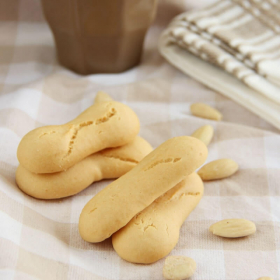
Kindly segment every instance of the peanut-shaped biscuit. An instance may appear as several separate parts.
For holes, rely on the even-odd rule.
[[[148,142],[142,138],[137,136],[132,142],[123,146],[116,148],[109,148],[89,156],[65,171],[48,174],[36,174],[29,171],[19,164],[16,174],[16,180],[20,189],[27,194],[36,198],[45,199],[55,199],[74,195],[88,187],[91,183],[104,179],[117,178],[128,172],[130,170],[149,153],[153,150]]]
[[[139,131],[139,121],[135,113],[127,106],[121,103],[114,101],[107,101],[101,102],[99,101],[80,114],[77,118],[64,125],[55,125],[42,127],[32,130],[23,137],[18,147],[17,155],[19,161],[22,166],[31,172],[36,173],[52,173],[62,171],[69,168],[86,157],[90,155],[106,148],[122,146],[130,142],[135,138]]]
[[[138,213],[147,207],[156,199],[180,182],[187,176],[195,171],[206,160],[207,154],[207,148],[204,143],[194,137],[182,136],[170,139],[161,145],[147,156],[135,167],[130,171],[109,185],[92,198],[85,206],[82,211],[79,221],[79,230],[83,239],[90,242],[100,242],[109,237],[115,232],[124,226]]]
[[[152,263],[168,255],[178,242],[180,229],[184,221],[197,205],[202,197],[204,189],[202,180],[196,173],[192,173],[173,188],[157,199],[149,206],[137,215],[123,228],[113,234],[112,239],[114,248],[120,257],[130,262],[147,264]]]

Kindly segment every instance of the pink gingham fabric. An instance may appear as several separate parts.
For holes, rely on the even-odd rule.
[[[43,17],[39,0],[0,0],[0,279],[43,279],[47,280],[86,279],[162,280],[163,259],[151,265],[136,265],[124,261],[114,252],[110,239],[98,244],[90,244],[82,240],[78,231],[78,219],[83,206],[98,192],[108,184],[108,180],[95,183],[78,195],[68,198],[50,201],[37,200],[22,193],[15,184],[15,172],[18,165],[16,151],[21,138],[29,131],[39,126],[51,124],[59,124],[69,121],[91,105],[98,89],[106,91],[116,100],[129,105],[138,114],[141,124],[140,135],[146,139],[155,147],[171,137],[190,134],[202,125],[211,124],[215,130],[215,136],[210,146],[207,162],[221,158],[232,158],[240,164],[239,173],[227,179],[205,183],[205,194],[200,203],[182,226],[179,242],[171,254],[188,256],[196,261],[198,268],[192,280],[254,280],[262,276],[269,276],[276,280],[280,280],[280,134],[275,128],[227,98],[208,89],[169,65],[157,52],[157,41],[161,32],[175,15],[211,1],[160,0],[157,18],[147,36],[142,62],[138,67],[124,73],[111,75],[94,75],[83,77],[75,74],[59,66],[56,60],[54,44],[51,33]],[[245,218],[256,222],[257,232],[254,236],[233,240],[215,237],[207,230],[211,224],[225,218]],[[206,120],[191,116],[189,106],[195,102],[203,102],[213,106],[222,112],[224,119],[220,122]]]

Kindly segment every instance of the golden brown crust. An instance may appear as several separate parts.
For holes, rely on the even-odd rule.
[[[149,206],[137,215],[123,228],[113,234],[112,241],[114,248],[120,257],[130,262],[147,264],[152,263],[168,255],[178,242],[180,228],[184,221],[197,205],[202,197],[204,189],[202,180],[196,173],[192,173],[177,185],[155,201]]]
[[[147,207],[155,200],[177,184],[203,164],[207,156],[207,148],[201,141],[195,138],[186,136],[181,136],[170,139],[161,145],[142,160],[139,164],[126,174],[107,186],[87,203],[81,213],[79,223],[79,230],[83,239],[90,242],[99,242],[109,237],[115,232],[124,226],[138,213]]]
[[[29,171],[19,164],[16,174],[16,180],[19,187],[22,191],[33,197],[43,199],[55,199],[74,195],[88,187],[91,183],[104,179],[117,178],[125,174],[130,170],[149,153],[152,151],[152,147],[147,141],[142,138],[137,136],[133,141],[121,147],[115,148],[110,148],[89,156],[65,171],[48,174],[36,174]]]
[[[121,103],[114,101],[109,101],[105,102],[97,102],[82,113],[78,117],[66,124],[62,125],[47,126],[38,128],[31,131],[24,136],[19,144],[17,154],[20,164],[29,171],[35,173],[52,173],[66,170],[86,157],[101,150],[111,147],[116,147],[124,145],[130,142],[135,138],[139,131],[139,121],[135,113],[127,106]]]

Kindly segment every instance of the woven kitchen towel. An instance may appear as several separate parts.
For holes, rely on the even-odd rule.
[[[280,83],[280,71],[279,67],[280,59],[280,3],[276,0],[238,0],[226,1],[222,0],[202,10],[190,13],[185,16],[185,23],[188,28],[206,39],[219,46],[227,52],[231,53],[237,59],[243,62],[259,74],[265,77],[270,77]]]
[[[79,76],[59,66],[55,57],[55,48],[51,33],[42,15],[39,0],[1,0],[0,5],[0,280],[164,280],[162,273],[164,259],[150,265],[136,265],[124,261],[115,253],[110,240],[95,244],[84,242],[78,233],[78,219],[83,206],[95,195],[112,181],[107,180],[95,183],[74,197],[49,201],[37,200],[22,193],[15,183],[15,172],[18,165],[16,154],[17,147],[22,137],[31,130],[42,125],[59,124],[69,121],[91,105],[98,90],[107,91],[115,100],[126,103],[138,114],[141,125],[140,135],[149,141],[154,148],[171,137],[190,134],[200,126],[210,124],[214,126],[215,134],[209,149],[208,161],[229,156],[240,164],[240,171],[228,179],[206,183],[203,199],[182,226],[179,241],[171,254],[189,256],[197,262],[197,270],[191,280],[255,280],[262,276],[271,276],[275,280],[280,280],[280,187],[280,132],[267,122],[230,99],[209,89],[170,65],[158,54],[157,47],[159,36],[170,20],[180,13],[207,4],[208,0],[161,0],[159,4],[158,17],[149,31],[146,40],[141,64],[130,71],[118,74]],[[257,233],[251,237],[229,240],[213,236],[208,229],[211,224],[225,218],[248,218],[256,223]],[[224,116],[223,121],[217,122],[192,116],[188,107],[195,102],[204,102],[220,110]],[[210,64],[190,54],[194,58],[210,66]]]
[[[280,34],[280,18],[279,13],[280,5],[277,1],[245,0],[223,0],[215,3],[203,9],[179,15],[172,21],[169,28],[163,33],[160,45],[161,52],[165,55],[164,49],[171,48],[175,45],[220,68],[244,83],[257,93],[253,95],[259,100],[246,102],[253,103],[264,102],[268,109],[256,107],[246,104],[252,111],[267,111],[267,113],[260,113],[261,116],[272,122],[278,127],[280,126],[280,119],[279,110],[280,106],[270,105],[275,103],[280,105]],[[231,97],[243,104],[250,94],[250,90],[249,93],[245,93],[246,97],[241,98],[237,97],[238,93]],[[216,85],[214,88],[229,96],[229,93],[222,90],[225,86],[221,76],[221,85]],[[174,64],[175,59],[168,59]],[[180,61],[178,67],[182,68]]]

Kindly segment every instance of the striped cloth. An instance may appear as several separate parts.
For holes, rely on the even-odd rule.
[[[280,68],[280,2],[273,0],[220,0],[206,8],[177,17],[171,26],[179,26],[172,30],[172,37],[179,45],[205,60],[214,64],[222,68],[244,82],[248,86],[261,93],[280,105]]]
[[[215,134],[213,141],[209,146],[209,155],[207,162],[220,158],[232,158],[240,164],[240,171],[232,177],[224,180],[205,183],[205,194],[198,206],[182,226],[180,240],[171,254],[192,257],[197,263],[197,271],[192,280],[253,280],[266,275],[280,280],[280,187],[280,136],[274,127],[262,119],[231,100],[205,87],[168,64],[157,52],[158,39],[166,24],[176,15],[186,10],[206,3],[206,1],[161,0],[159,7],[158,16],[147,37],[142,63],[137,67],[122,74],[79,76],[59,66],[56,61],[54,44],[50,31],[43,18],[39,0],[10,0],[0,2],[0,226],[0,279],[31,280],[38,279],[55,280],[90,279],[161,280],[164,260],[148,266],[130,264],[119,258],[112,248],[110,239],[98,244],[90,244],[82,240],[78,232],[78,219],[83,205],[111,181],[103,181],[95,184],[74,197],[50,201],[36,200],[22,193],[15,184],[15,171],[18,165],[16,150],[20,140],[27,132],[36,127],[49,124],[60,124],[68,121],[91,105],[98,90],[105,90],[116,100],[127,104],[138,114],[141,124],[140,135],[146,139],[155,147],[171,137],[190,134],[200,126],[210,124],[214,126]],[[257,224],[257,233],[249,238],[230,240],[215,237],[207,231],[212,223],[224,218],[248,218]],[[190,114],[189,107],[192,102],[204,102],[217,108],[223,113],[224,121],[218,122],[200,119]]]
[[[251,89],[256,92],[255,96],[256,102],[265,103],[266,108],[258,108],[262,105],[254,104],[251,110],[255,112],[264,111],[265,113],[258,114],[280,129],[280,2],[276,0],[220,0],[205,8],[185,13],[178,16],[172,21],[169,27],[163,36],[165,39],[161,45],[176,45],[182,49],[186,50],[198,57],[224,70],[241,81]],[[235,96],[241,104],[252,98],[248,96],[242,99]],[[221,83],[216,87],[220,87],[222,92],[226,91]],[[167,52],[162,50],[163,54]]]

